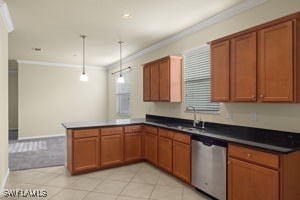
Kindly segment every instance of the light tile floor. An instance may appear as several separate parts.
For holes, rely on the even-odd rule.
[[[61,200],[148,200],[209,200],[210,198],[197,191],[190,186],[145,162],[125,166],[74,176],[70,176],[69,174],[63,166],[55,167],[34,169],[19,171],[11,171],[5,187],[7,189],[45,189],[48,193],[47,197],[35,198],[15,198],[1,197],[0,200],[17,199],[28,199]]]

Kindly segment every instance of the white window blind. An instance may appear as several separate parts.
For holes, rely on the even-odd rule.
[[[117,114],[122,115],[129,115],[130,107],[130,89],[129,76],[129,72],[124,73],[123,71],[124,83],[117,83],[117,79],[119,75],[120,74],[116,74],[115,78],[116,86],[116,110]]]
[[[185,101],[186,107],[191,106],[195,107],[197,111],[219,111],[219,103],[211,103],[210,86],[210,49],[208,45],[206,45],[199,48],[184,53],[184,68],[185,90]]]

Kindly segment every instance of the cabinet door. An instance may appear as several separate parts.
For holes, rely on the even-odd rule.
[[[150,85],[151,89],[151,101],[159,101],[159,83],[160,85],[159,80],[160,76],[159,75],[159,63],[157,62],[152,64],[151,65],[151,73],[150,77],[151,81]]]
[[[160,61],[159,66],[159,78],[160,88],[159,93],[160,101],[170,101],[170,61],[169,59],[165,59],[167,60]]]
[[[160,167],[165,170],[169,172],[172,172],[172,139],[170,139],[163,137],[159,137],[158,142],[158,163],[159,167]]]
[[[151,99],[151,85],[150,87],[151,83],[151,66],[149,65],[145,65],[143,69],[143,100],[146,101],[150,101]]]
[[[91,138],[73,139],[73,156],[74,154],[73,160],[74,158],[73,166],[73,170],[75,173],[80,171],[84,171],[92,169],[95,169],[99,167],[99,138],[97,137],[89,137]]]
[[[129,133],[125,134],[125,161],[130,161],[137,160],[141,159],[141,144],[142,140],[141,137],[141,133],[137,132],[139,133]]]
[[[157,135],[156,135],[149,133],[146,132],[144,135],[144,153],[145,159],[154,164],[157,165]]]
[[[101,166],[107,166],[122,163],[123,161],[123,135],[109,135],[107,136],[101,136]]]
[[[279,200],[279,171],[273,170],[256,165],[230,158],[229,157],[228,172],[228,196],[229,200],[273,200]]]
[[[225,102],[229,101],[230,96],[229,95],[229,69],[230,71],[229,64],[229,41],[223,41],[225,42],[216,43],[211,45],[211,100],[214,101]]]
[[[257,64],[256,53],[257,55],[256,48],[257,50],[256,43],[257,39],[256,38],[256,32],[241,36],[237,37],[231,40],[231,60],[230,69],[231,73],[230,77],[231,83],[231,100],[238,102],[256,102],[256,72]]]
[[[191,151],[190,149],[190,145],[175,141],[173,141],[173,174],[183,180],[189,183],[190,183],[191,171],[191,159],[190,155]]]
[[[294,100],[293,85],[293,21],[288,22],[284,23],[267,28],[263,29],[259,32],[259,70],[259,93],[260,101],[265,102],[291,102]]]

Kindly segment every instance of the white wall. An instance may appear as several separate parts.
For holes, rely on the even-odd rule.
[[[192,118],[192,114],[184,112],[186,106],[182,103],[144,103],[142,99],[143,90],[142,87],[142,64],[167,55],[182,55],[182,52],[195,47],[200,46],[210,41],[247,28],[296,12],[300,10],[300,0],[269,0],[263,4],[214,25],[173,43],[160,49],[124,64],[124,67],[130,66],[134,68],[131,73],[131,117],[143,117],[146,113],[173,117],[186,118]],[[220,114],[206,114],[202,113],[198,114],[198,118],[202,117],[206,121],[240,125],[288,131],[292,131],[300,133],[300,126],[299,122],[300,116],[300,104],[270,104],[248,103],[221,103]],[[119,118],[115,114],[115,97],[114,93],[115,85],[114,78],[109,74],[118,68],[110,70],[108,73],[108,91],[112,91],[109,95],[109,118]],[[250,119],[252,112],[257,112],[257,121],[251,121]],[[232,119],[226,119],[227,113],[232,113]]]
[[[107,88],[106,71],[88,68],[87,71],[89,78],[89,82],[80,82],[79,79],[82,69],[78,68],[71,68],[51,66],[46,66],[27,64],[19,64],[19,137],[23,138],[62,134],[66,131],[61,125],[62,122],[95,120],[107,120]]]
[[[0,17],[0,92],[1,90],[0,99],[0,190],[1,190],[5,180],[5,178],[8,172],[8,35],[7,30],[4,24],[2,17]]]

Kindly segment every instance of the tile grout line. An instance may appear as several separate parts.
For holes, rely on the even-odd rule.
[[[117,196],[116,199],[118,199],[121,195],[121,194],[125,189],[131,182],[134,178],[139,172],[140,171],[141,171],[143,167],[141,167],[130,180],[126,185],[125,187],[124,185],[124,187],[121,191]],[[125,196],[126,196],[126,195],[125,194]]]

